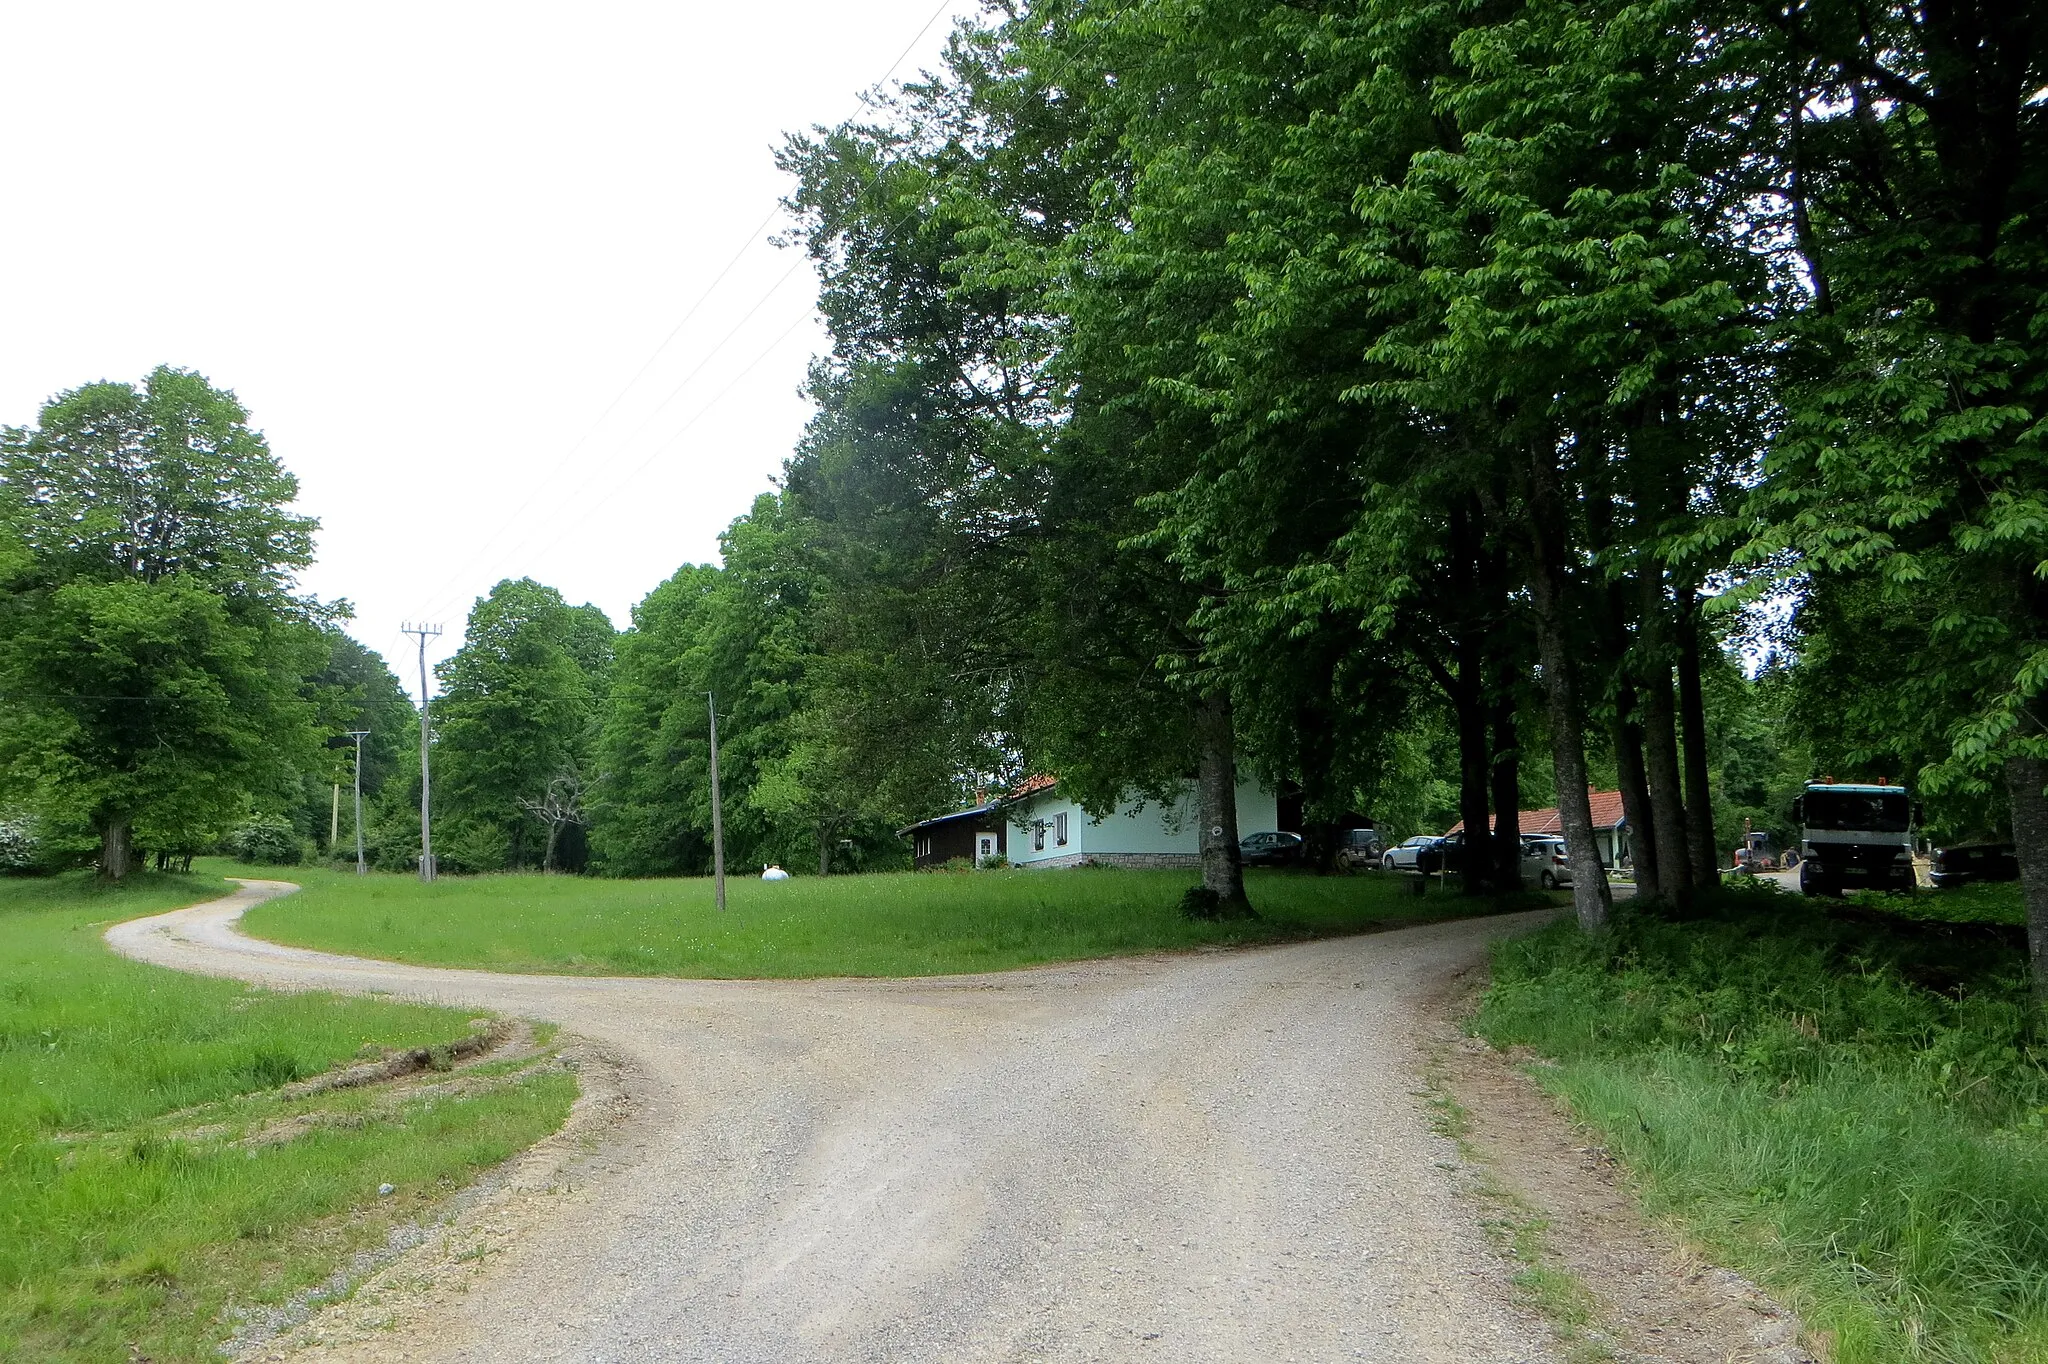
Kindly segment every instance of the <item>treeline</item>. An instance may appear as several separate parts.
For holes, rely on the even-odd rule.
[[[2029,4],[1505,3],[1032,0],[957,31],[940,71],[880,98],[859,121],[793,138],[780,154],[834,344],[810,375],[816,415],[779,486],[728,534],[723,568],[686,568],[648,598],[619,637],[535,583],[504,583],[480,606],[436,709],[437,800],[454,862],[652,873],[705,865],[704,696],[719,696],[734,832],[743,860],[878,865],[901,854],[888,828],[1029,772],[1051,772],[1092,807],[1197,788],[1205,884],[1241,908],[1232,775],[1296,783],[1312,817],[1450,806],[1477,832],[1473,887],[1513,884],[1514,810],[1554,795],[1576,865],[1595,867],[1587,784],[1620,787],[1644,890],[1679,900],[1716,874],[1730,815],[1809,775],[1913,780],[1945,832],[2012,832],[2028,872],[2038,964],[2048,965],[2048,741],[2036,712],[2048,667],[2048,505],[2036,414],[2043,380],[2044,6]],[[1730,647],[1782,656],[1766,686],[1731,676]],[[1603,879],[1581,874],[1573,893],[1587,928],[1607,918]],[[392,792],[379,809],[396,862],[406,803]],[[37,696],[28,664],[12,663],[10,693]]]
[[[792,140],[784,154],[836,344],[813,378],[821,413],[787,475],[784,506],[816,523],[847,715],[889,714],[907,697],[944,696],[952,711],[918,740],[962,769],[991,749],[1106,799],[1112,789],[1251,767],[1296,781],[1325,812],[1366,797],[1436,715],[1455,737],[1460,812],[1471,830],[1503,825],[1489,861],[1507,885],[1527,767],[1546,766],[1576,865],[1596,866],[1586,784],[1605,769],[1623,792],[1644,890],[1680,899],[1717,873],[1708,679],[1732,630],[1796,659],[1785,723],[1819,775],[1915,780],[1952,831],[2010,826],[2035,880],[2036,940],[2048,951],[2048,748],[2032,708],[2048,669],[2042,624],[2048,531],[2035,409],[2042,377],[2044,8],[2034,5],[1363,3],[1306,7],[1255,0],[1044,0],[956,34],[945,67],[849,124]],[[1201,816],[1210,885],[1231,897],[1229,814],[1212,799]],[[1583,924],[1605,921],[1606,886],[1582,874],[1574,891]]]

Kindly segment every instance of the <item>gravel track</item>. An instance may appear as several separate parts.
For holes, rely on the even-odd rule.
[[[1531,1361],[1552,1359],[1549,1331],[1514,1306],[1506,1269],[1456,1190],[1455,1149],[1432,1131],[1419,1089],[1421,1009],[1447,976],[1480,960],[1487,941],[1537,922],[1536,916],[1474,920],[1274,948],[1098,962],[980,976],[884,981],[723,981],[526,976],[406,966],[283,947],[239,935],[234,922],[249,905],[296,887],[255,881],[225,900],[117,925],[105,935],[115,950],[144,961],[278,987],[363,991],[557,1021],[630,1062],[633,1112],[582,1182],[505,1248],[454,1303],[401,1327],[365,1358],[470,1361],[966,1364],[970,1361]]]

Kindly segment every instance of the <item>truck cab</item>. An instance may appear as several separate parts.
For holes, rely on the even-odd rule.
[[[1912,890],[1915,884],[1913,857],[1918,809],[1904,787],[1824,782],[1808,784],[1793,806],[1793,818],[1801,827],[1800,887],[1805,894],[1838,895],[1847,889]]]

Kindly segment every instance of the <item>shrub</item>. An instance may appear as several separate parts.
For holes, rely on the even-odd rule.
[[[0,872],[19,872],[35,870],[40,866],[41,845],[32,821],[25,817],[0,818]]]
[[[303,860],[305,852],[303,841],[289,823],[275,816],[257,816],[231,832],[224,841],[225,850],[240,861],[260,865],[297,865]]]

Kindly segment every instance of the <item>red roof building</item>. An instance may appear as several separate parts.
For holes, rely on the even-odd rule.
[[[1627,829],[1621,794],[1617,791],[1603,791],[1589,788],[1588,793],[1596,842],[1604,864],[1610,867],[1616,865],[1618,852],[1620,862],[1626,866],[1629,860]],[[1563,830],[1559,810],[1554,806],[1541,809],[1519,811],[1518,818],[1520,836],[1562,836]],[[1446,833],[1457,833],[1465,827],[1462,819]]]

